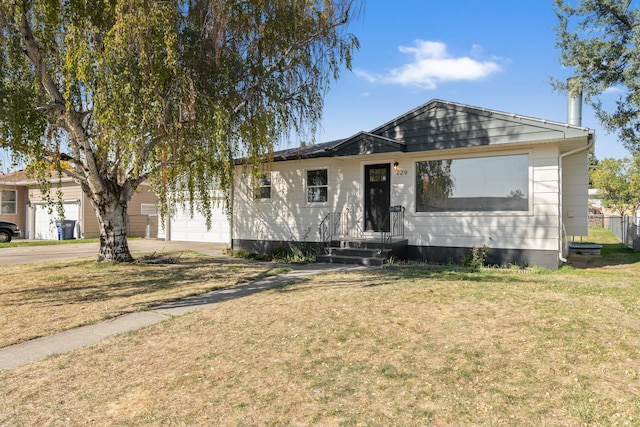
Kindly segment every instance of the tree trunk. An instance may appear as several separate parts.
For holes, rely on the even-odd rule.
[[[98,196],[94,194],[90,199],[94,207],[99,225],[100,235],[100,246],[97,261],[130,262],[134,260],[129,249],[127,239],[127,209],[129,198],[127,188],[107,186],[110,190]]]

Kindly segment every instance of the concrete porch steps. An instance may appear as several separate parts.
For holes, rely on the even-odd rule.
[[[382,265],[389,260],[392,256],[404,259],[406,252],[407,240],[403,239],[395,239],[383,246],[379,239],[343,239],[330,241],[325,254],[317,255],[316,262],[330,263],[353,264],[369,266],[378,266]]]

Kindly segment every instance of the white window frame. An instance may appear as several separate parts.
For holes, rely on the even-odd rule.
[[[534,216],[534,195],[533,191],[534,185],[533,159],[534,155],[531,150],[518,150],[511,152],[497,151],[493,153],[484,155],[472,154],[456,156],[437,156],[430,158],[417,159],[413,162],[412,175],[411,179],[413,183],[413,211],[416,216],[442,216],[449,217],[472,216]],[[418,211],[416,198],[418,193],[415,187],[416,183],[417,165],[418,162],[429,161],[454,160],[510,156],[513,155],[528,155],[528,211],[474,211],[470,210],[430,212]]]
[[[325,166],[309,168],[304,171],[304,179],[305,183],[304,190],[304,199],[307,207],[322,206],[328,206],[330,198],[330,192],[329,179],[330,173],[329,168]],[[314,172],[317,171],[326,171],[326,184],[320,185],[309,185],[309,172]],[[326,192],[327,196],[325,201],[309,201],[309,189],[313,189],[315,188],[326,188]]]
[[[271,172],[267,172],[261,174],[254,178],[254,184],[252,187],[253,194],[253,198],[255,202],[270,202],[273,197],[273,177]],[[269,189],[269,197],[263,197],[261,191],[264,187]]]
[[[17,215],[18,194],[17,190],[9,189],[0,189],[0,214],[7,215]],[[4,196],[5,192],[10,192],[14,193],[14,200],[6,201],[4,200]],[[13,207],[13,212],[5,212],[4,209],[6,206],[10,206],[12,203]]]

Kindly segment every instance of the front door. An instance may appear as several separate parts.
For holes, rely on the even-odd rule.
[[[378,164],[376,165],[365,165],[364,171],[365,175],[365,200],[364,204],[365,214],[365,231],[390,231],[390,224],[388,212],[390,204],[390,164]]]

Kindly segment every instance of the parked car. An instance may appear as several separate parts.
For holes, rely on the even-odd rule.
[[[10,242],[13,237],[20,237],[21,233],[18,227],[15,223],[4,221],[0,221],[0,243]]]

